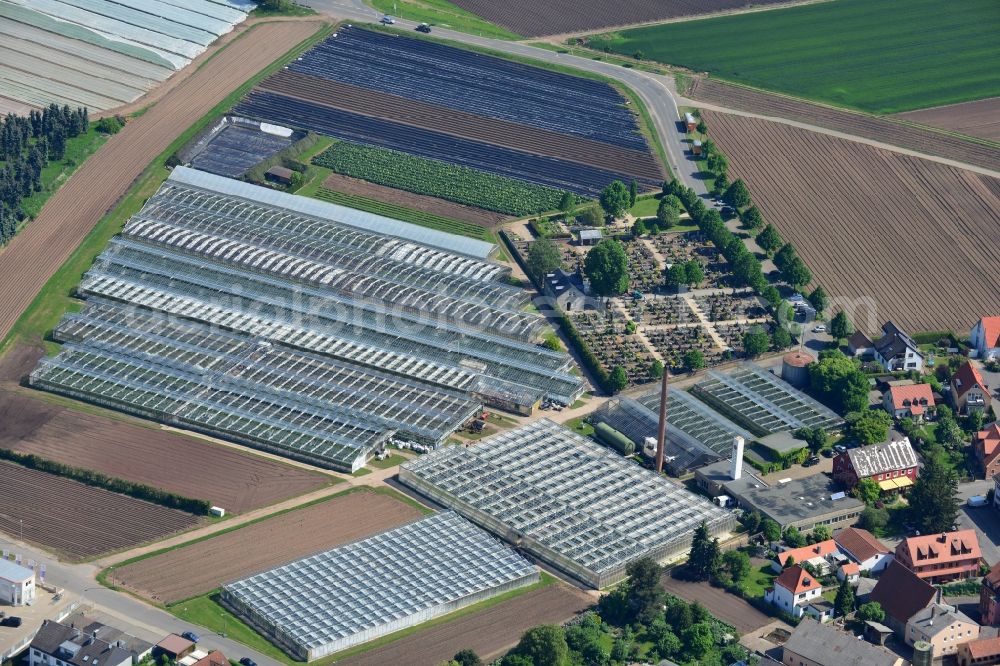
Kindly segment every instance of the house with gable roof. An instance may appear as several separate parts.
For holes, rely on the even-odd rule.
[[[900,385],[891,385],[883,396],[883,405],[887,412],[896,420],[908,417],[921,422],[925,417],[932,416],[936,410],[936,403],[931,386],[925,382],[920,384]]]
[[[858,567],[860,571],[866,571],[874,574],[882,572],[891,562],[894,557],[891,551],[868,531],[860,528],[850,527],[838,531],[833,537],[840,551],[849,557]]]
[[[780,610],[798,618],[808,614],[821,622],[829,620],[832,616],[832,606],[822,598],[822,584],[801,566],[796,564],[785,569],[774,581],[774,585],[765,591],[765,601],[774,605]]]
[[[974,577],[978,571],[982,555],[975,530],[967,529],[950,532],[909,537],[900,542],[895,551],[896,561],[913,571],[917,576],[933,584],[937,584]]]
[[[1000,422],[996,422],[973,434],[972,446],[974,455],[979,464],[984,479],[994,478],[1000,472]]]
[[[878,340],[873,343],[874,357],[887,371],[891,372],[915,370],[919,371],[923,370],[924,358],[917,345],[912,338],[896,326],[892,321],[888,321],[882,327],[884,335]]]
[[[929,583],[918,576],[912,571],[897,561],[893,561],[885,570],[869,595],[868,601],[878,602],[885,613],[885,623],[901,638],[905,636],[908,621],[935,600],[938,591]]]
[[[992,395],[980,372],[971,361],[967,361],[959,367],[950,380],[950,399],[957,413],[964,415],[976,412],[983,413],[988,413],[991,407]]]
[[[971,346],[976,350],[978,358],[982,360],[995,360],[1000,359],[1000,316],[983,317],[970,331],[970,338]]]
[[[903,490],[914,484],[918,474],[918,458],[907,437],[901,439],[847,450],[835,456],[832,469],[834,480],[852,489],[862,478],[869,478],[878,483],[883,491]]]

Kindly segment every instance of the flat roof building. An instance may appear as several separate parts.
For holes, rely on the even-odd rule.
[[[10,605],[19,606],[33,602],[35,598],[35,574],[33,570],[24,567],[5,559],[0,559],[0,603]]]

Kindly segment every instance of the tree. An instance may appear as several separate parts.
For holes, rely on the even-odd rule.
[[[558,269],[562,261],[560,251],[552,241],[544,237],[538,239],[532,243],[528,253],[527,266],[530,276],[540,283],[545,275]]]
[[[582,225],[595,227],[603,225],[605,220],[600,208],[592,205],[593,206],[588,206],[581,211],[578,217],[579,220]]]
[[[757,243],[763,250],[769,254],[782,246],[782,240],[779,233],[773,225],[769,224],[756,236]]]
[[[576,196],[572,193],[567,191],[563,193],[559,205],[559,211],[568,212],[576,205]]]
[[[626,371],[620,366],[615,366],[609,374],[609,388],[613,394],[625,389],[628,385],[628,379]]]
[[[681,636],[683,650],[688,659],[698,662],[705,656],[712,651],[715,645],[715,639],[710,625],[706,623],[696,623],[684,631]]]
[[[49,159],[55,161],[61,160],[65,157],[66,139],[66,131],[61,126],[55,128],[50,135],[49,148]]]
[[[819,361],[808,366],[810,389],[814,396],[841,413],[846,413],[867,409],[868,403],[869,383],[857,360],[848,357],[838,350],[828,350],[820,353]]]
[[[718,569],[720,561],[720,548],[717,540],[710,537],[706,522],[702,521],[695,531],[693,537],[686,570],[688,574],[693,580],[704,581],[709,580]]]
[[[756,534],[760,528],[763,519],[758,510],[752,510],[754,511],[747,512],[742,515],[741,520],[742,524],[750,535]]]
[[[825,291],[821,286],[818,286],[809,294],[808,299],[811,304],[820,314],[825,311],[829,304],[829,299]]]
[[[621,181],[615,180],[601,192],[599,199],[600,205],[607,215],[613,218],[621,217],[630,207],[630,202],[631,198],[628,189]]]
[[[775,349],[780,351],[789,347],[792,343],[791,333],[783,326],[778,326],[774,332],[773,337],[772,337]]]
[[[798,288],[808,284],[812,277],[811,272],[802,260],[796,256],[789,261],[784,267],[780,269],[781,278],[787,283],[792,286]]]
[[[629,186],[629,208],[635,206],[637,200],[638,192],[638,186],[636,180],[632,179]]]
[[[830,527],[825,525],[819,525],[814,528],[810,536],[812,541],[815,543],[828,540],[832,538],[832,533]]]
[[[737,179],[731,184],[727,188],[723,197],[724,201],[737,209],[741,209],[751,205],[751,196],[748,188],[742,179]]]
[[[744,351],[747,357],[751,358],[755,358],[767,351],[770,345],[770,340],[766,331],[761,327],[757,326],[746,332],[743,338]]]
[[[749,556],[738,550],[732,550],[726,552],[723,556],[723,565],[734,583],[738,584],[748,577],[751,573],[752,567]]]
[[[563,351],[563,347],[558,336],[555,332],[550,332],[545,334],[543,341],[542,346],[553,351]]]
[[[888,413],[880,409],[866,409],[859,412],[850,412],[845,419],[848,424],[848,431],[851,437],[855,438],[864,445],[869,445],[887,441],[889,429],[892,424],[892,420]]]
[[[767,302],[769,306],[776,309],[782,301],[780,293],[777,288],[772,285],[768,285],[763,289],[761,291],[761,297]]]
[[[602,296],[613,296],[623,293],[628,287],[628,257],[621,243],[613,239],[604,239],[589,251],[584,262],[584,272],[589,279],[594,292]]]
[[[658,359],[654,359],[649,366],[648,371],[650,378],[655,379],[661,379],[663,375],[664,370],[664,366],[662,362]]]
[[[793,526],[789,526],[785,531],[783,538],[786,544],[794,548],[805,546],[805,538],[797,528]]]
[[[533,666],[567,666],[569,662],[569,648],[562,628],[555,625],[541,625],[530,629],[524,633],[514,652],[519,655],[529,658]]]
[[[764,220],[762,214],[757,206],[752,206],[742,213],[740,217],[744,226],[749,229],[757,229],[764,225]]]
[[[674,207],[668,199],[674,199],[679,205],[679,201],[674,197],[669,196],[660,199],[657,207],[656,220],[658,225],[663,229],[668,229],[676,225],[679,221],[679,207]]]
[[[688,285],[695,286],[701,283],[705,278],[704,272],[701,263],[696,259],[692,259],[685,263],[685,272],[686,278],[685,280]]]
[[[870,478],[862,478],[854,488],[854,495],[868,506],[873,506],[880,498],[881,494],[881,490],[877,482]]]
[[[859,524],[862,528],[867,530],[878,536],[886,526],[888,524],[889,516],[887,511],[883,509],[878,509],[872,506],[870,506],[863,510],[859,518]]]
[[[957,498],[958,482],[955,470],[947,465],[942,454],[925,456],[925,464],[908,496],[911,518],[917,525],[922,534],[929,534],[950,531],[957,518],[959,510],[959,503]]]
[[[761,530],[768,542],[778,542],[781,538],[781,529],[779,524],[771,518],[764,518],[761,524]]]
[[[628,599],[632,618],[643,623],[648,623],[659,614],[663,598],[663,592],[659,584],[663,573],[663,568],[652,559],[647,557],[634,561],[627,566],[626,573],[628,577]]]
[[[453,658],[460,666],[483,666],[483,662],[476,652],[470,649],[463,649],[457,653]]]
[[[871,601],[860,606],[855,615],[856,619],[866,622],[882,622],[885,618],[885,613],[878,601]]]
[[[854,611],[855,607],[855,594],[846,577],[841,582],[837,591],[834,602],[834,609],[836,614],[843,617],[848,615]]]
[[[837,340],[849,337],[853,334],[854,330],[847,316],[845,311],[841,310],[835,314],[830,323],[830,331],[833,338]]]
[[[644,221],[640,218],[635,221],[632,226],[632,234],[636,237],[640,237],[648,233],[648,229]]]
[[[708,132],[707,126],[704,120],[699,120],[696,126],[696,131],[700,134],[704,135]]]
[[[692,373],[699,369],[704,368],[705,366],[704,354],[699,350],[693,349],[685,352],[682,357],[682,361],[683,367],[687,372]]]
[[[665,272],[665,278],[664,283],[669,288],[678,288],[687,283],[687,272],[685,264],[681,263],[673,263]]]

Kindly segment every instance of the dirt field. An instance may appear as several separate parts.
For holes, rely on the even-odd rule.
[[[658,180],[663,179],[663,171],[651,153],[614,146],[606,143],[473,114],[356,86],[290,71],[282,71],[262,83],[258,88],[326,106],[470,139],[517,150],[581,163],[645,179]]]
[[[902,123],[890,117],[879,118],[849,111],[832,108],[732,85],[709,79],[697,78],[686,95],[696,101],[703,101],[725,108],[761,114],[811,124],[844,133],[985,168],[1000,171],[1000,148],[987,146],[970,140],[948,136]],[[994,107],[994,116],[1000,110],[999,105]]]
[[[706,112],[704,116],[711,136],[729,158],[731,178],[744,177],[765,218],[776,225],[784,239],[793,242],[818,282],[832,296],[834,307],[846,309],[857,327],[872,335],[881,323],[890,318],[907,331],[966,330],[985,313],[1000,312],[1000,293],[995,285],[1000,262],[993,243],[1000,223],[1000,180],[874,147],[763,120]]]
[[[279,515],[224,534],[114,569],[112,582],[153,600],[167,604],[203,594],[231,581],[392,528],[420,517],[418,509],[389,496],[369,491],[358,491]]]
[[[156,487],[188,497],[207,500],[233,513],[240,513],[300,495],[325,485],[330,480],[326,476],[219,445],[213,444],[144,425],[130,417],[112,418],[76,411],[50,403],[17,386],[16,382],[32,368],[42,351],[18,345],[0,361],[0,448],[35,454],[48,459]]]
[[[62,556],[76,560],[89,559],[102,554],[151,542],[198,524],[199,519],[192,515],[86,485],[71,480],[7,463],[0,463],[0,531],[14,538],[19,538],[23,531],[23,540],[37,544]]]
[[[416,194],[383,186],[338,174],[331,174],[324,182],[324,187],[342,193],[366,197],[375,200],[404,206],[411,209],[484,226],[495,227],[512,218],[501,214],[455,203],[434,197]]]
[[[990,140],[1000,141],[1000,96],[988,99],[898,114],[896,117],[907,120]]]
[[[734,626],[741,635],[751,632],[772,622],[773,618],[758,610],[744,600],[719,588],[715,588],[707,583],[697,583],[680,580],[664,575],[662,582],[667,592],[689,602],[699,602],[713,615],[723,621]]]
[[[406,664],[410,666],[433,666],[448,660],[462,649],[471,648],[486,661],[497,658],[517,643],[524,631],[539,624],[559,624],[592,605],[594,601],[583,592],[564,584],[557,584],[529,592],[475,614],[467,615],[408,636],[384,646],[338,662],[345,666],[382,666],[386,664]]]
[[[454,4],[525,37],[583,32],[618,26],[749,8],[751,3],[741,0],[624,0],[614,3],[598,0],[549,0],[545,3],[534,0],[516,0],[498,3],[494,0],[453,0]],[[783,3],[788,5],[788,0],[755,0],[753,6]]]
[[[151,161],[168,147],[172,141],[248,79],[318,30],[323,24],[317,21],[287,21],[260,24],[244,37],[233,42],[167,94],[146,113],[132,121],[91,157],[47,203],[39,216],[14,238],[0,256],[0,340],[4,337],[44,284],[66,260],[99,220],[112,208]]]

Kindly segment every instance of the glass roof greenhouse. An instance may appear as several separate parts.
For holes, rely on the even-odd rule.
[[[500,281],[507,269],[479,258],[386,235],[341,222],[340,207],[316,209],[336,217],[323,218],[292,210],[310,208],[307,201],[284,209],[261,201],[273,198],[271,191],[240,183],[243,197],[205,189],[211,185],[232,190],[227,179],[198,173],[199,187],[185,182],[180,167],[95,261],[77,289],[89,301],[82,312],[67,315],[53,333],[57,340],[68,343],[57,357],[42,360],[31,376],[31,384],[337,469],[355,471],[390,437],[437,446],[478,412],[482,403],[526,412],[543,396],[570,404],[582,391],[582,382],[569,372],[569,357],[537,345],[544,318],[524,311],[525,293]],[[469,249],[465,239],[435,232],[434,241]]]
[[[627,564],[646,555],[662,562],[676,558],[688,549],[694,528],[704,520],[712,534],[720,535],[731,530],[736,522],[732,514],[678,485],[545,418],[484,440],[472,448],[449,446],[400,466],[399,481],[499,535],[590,586],[601,589],[624,578]]]
[[[340,547],[223,586],[221,601],[296,659],[310,661],[445,614],[505,592],[538,582],[538,569],[484,531],[453,512],[442,512],[375,536]]]

